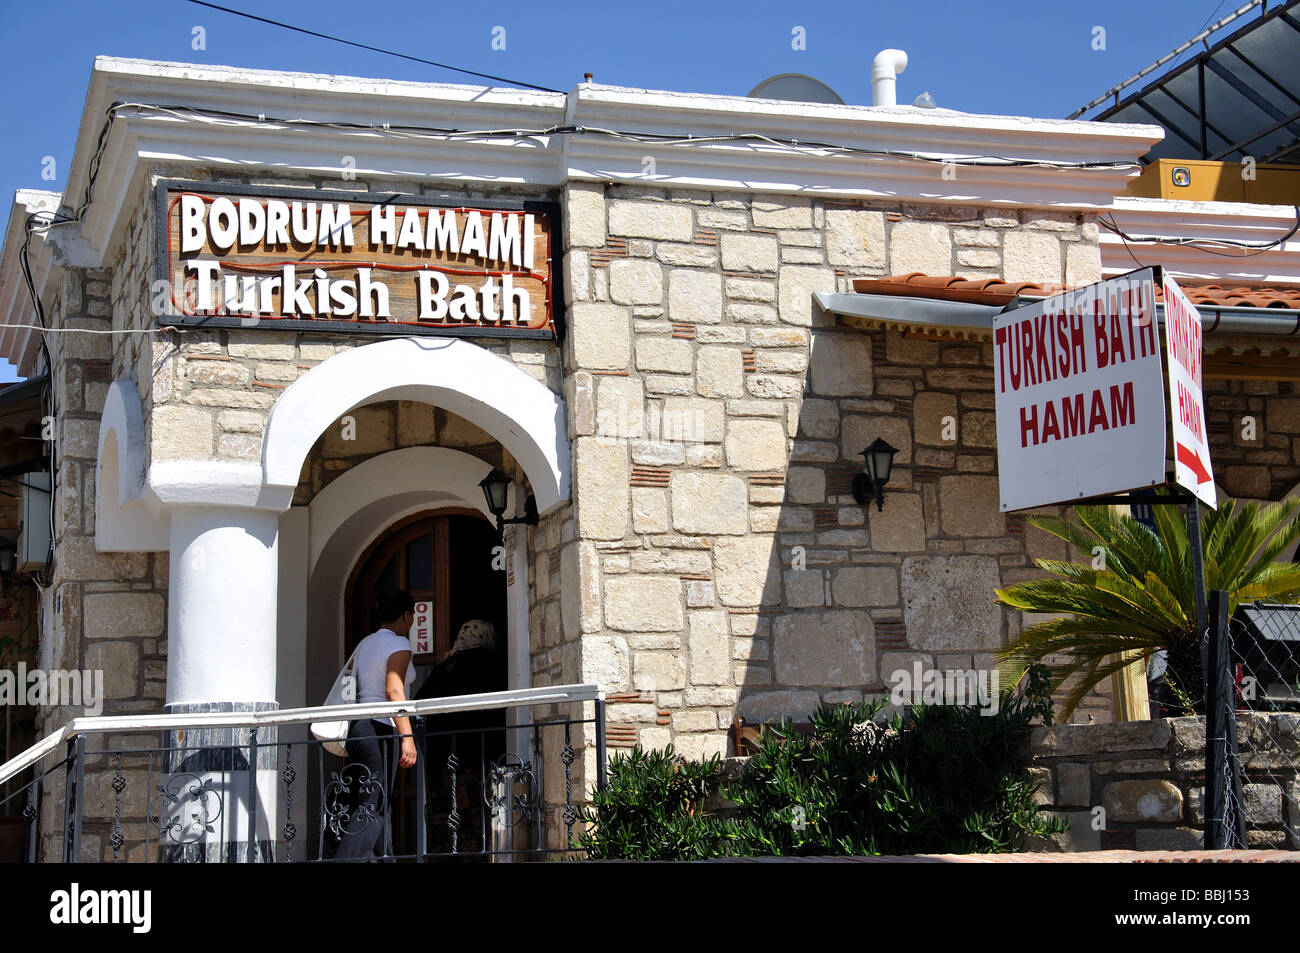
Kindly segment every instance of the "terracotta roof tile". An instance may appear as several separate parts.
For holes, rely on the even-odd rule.
[[[1052,283],[1019,282],[1011,283],[995,278],[967,279],[956,276],[934,276],[913,272],[908,274],[869,279],[855,279],[852,284],[857,293],[924,297],[991,305],[1005,305],[1020,295],[1035,297],[1054,295],[1069,290],[1071,286]],[[1216,284],[1198,285],[1182,284],[1183,290],[1194,304],[1271,308],[1300,310],[1300,288],[1258,287],[1245,286],[1226,288]],[[1161,289],[1156,287],[1157,298],[1162,299]]]

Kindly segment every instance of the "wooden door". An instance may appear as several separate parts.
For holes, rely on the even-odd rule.
[[[346,611],[346,652],[350,653],[358,642],[385,621],[371,618],[374,598],[386,588],[408,589],[416,600],[433,603],[434,631],[434,652],[414,657],[415,666],[431,665],[448,652],[461,624],[472,618],[483,618],[495,626],[499,651],[505,649],[505,573],[493,567],[494,547],[501,545],[493,526],[474,509],[445,509],[400,521],[375,543],[359,561],[350,583]]]
[[[371,618],[374,597],[387,588],[406,589],[418,600],[432,603],[434,627],[434,652],[413,656],[416,675],[413,691],[417,691],[434,664],[448,652],[462,623],[470,619],[483,619],[495,626],[498,656],[507,658],[505,571],[494,567],[495,548],[501,544],[493,525],[473,509],[447,509],[421,514],[396,523],[375,542],[360,559],[349,584],[345,608],[347,653],[385,620]],[[414,771],[399,771],[392,812],[394,853],[400,857],[415,851]],[[506,689],[504,668],[499,689]]]

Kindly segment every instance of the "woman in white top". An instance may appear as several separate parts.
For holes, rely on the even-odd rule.
[[[359,720],[351,724],[346,745],[350,766],[363,765],[366,771],[356,782],[357,788],[348,806],[348,821],[335,857],[358,859],[386,856],[387,851],[388,813],[398,765],[408,769],[416,763],[417,753],[408,717]],[[407,700],[414,676],[408,635],[413,622],[414,599],[407,590],[388,590],[376,598],[376,616],[385,622],[358,645],[356,659],[357,703]],[[400,753],[394,765],[394,730],[401,738]]]

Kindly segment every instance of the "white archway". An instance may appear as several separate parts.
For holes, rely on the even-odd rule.
[[[476,424],[499,441],[522,467],[532,488],[539,512],[544,514],[568,499],[571,461],[562,399],[510,362],[477,345],[460,339],[400,338],[355,348],[330,358],[294,382],[275,403],[265,427],[262,452],[264,484],[269,487],[296,487],[303,463],[319,435],[340,416],[360,406],[388,400],[416,400],[442,407]]]
[[[429,505],[463,506],[477,509],[488,519],[492,518],[478,484],[492,469],[491,464],[471,454],[445,447],[418,446],[384,453],[346,471],[324,488],[308,505],[311,536],[307,571],[313,571],[325,547],[343,525],[362,509],[383,499],[412,494],[422,494]]]
[[[300,591],[292,594],[282,578],[282,608],[295,607],[280,616],[279,657],[283,676],[279,694],[294,704],[318,704],[342,662],[345,593],[352,570],[368,547],[398,521],[415,513],[449,507],[474,509],[491,518],[478,483],[491,469],[491,464],[465,452],[449,448],[420,446],[391,451],[360,463],[331,482],[305,507],[295,507],[281,517],[281,552],[296,554],[293,570],[282,564],[280,571],[301,579]],[[515,534],[515,587],[506,587],[510,688],[528,687],[530,679],[527,596],[528,556],[523,534]]]
[[[134,382],[125,380],[112,383],[108,389],[99,428],[95,493],[95,546],[98,551],[139,552],[166,551],[169,546],[169,530],[166,522],[159,519],[145,507],[145,463],[147,450],[141,403]]]

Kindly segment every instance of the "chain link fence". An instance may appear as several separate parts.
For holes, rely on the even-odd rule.
[[[1211,603],[1209,644],[1207,654],[1206,847],[1243,847],[1300,850],[1300,605],[1244,604],[1228,619],[1226,598],[1217,593]]]

